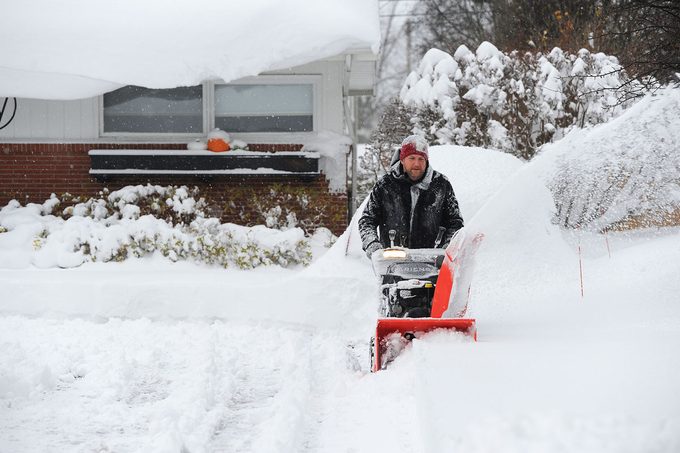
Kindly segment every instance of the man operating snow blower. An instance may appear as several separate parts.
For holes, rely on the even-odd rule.
[[[403,140],[399,154],[388,173],[377,182],[370,195],[368,203],[359,221],[359,229],[362,240],[362,247],[369,257],[377,250],[396,245],[409,248],[446,248],[456,231],[463,227],[463,221],[452,186],[446,177],[433,169],[428,160],[429,144],[421,137],[412,135]],[[390,240],[390,231],[394,231],[394,239]],[[435,244],[438,234],[440,243]],[[439,229],[444,228],[443,234]]]
[[[376,371],[385,367],[407,343],[420,333],[439,328],[457,330],[475,336],[475,320],[462,318],[468,303],[466,298],[459,303],[453,303],[453,294],[461,293],[453,290],[462,259],[470,248],[463,234],[456,234],[464,225],[452,186],[446,177],[432,168],[428,159],[428,145],[423,138],[413,135],[403,141],[397,158],[396,152],[390,172],[377,181],[358,224],[363,246],[381,283],[380,312],[382,317],[378,319],[375,336],[371,341],[371,370]],[[461,253],[465,246],[466,253]]]

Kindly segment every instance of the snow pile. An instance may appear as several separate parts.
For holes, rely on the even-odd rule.
[[[557,208],[556,218],[560,225],[573,228],[607,229],[618,226],[647,226],[677,224],[680,211],[680,90],[669,88],[647,96],[624,114],[606,124],[582,130],[575,130],[559,142],[544,146],[534,164],[545,168],[541,171],[553,194]]]
[[[350,137],[329,131],[323,131],[318,133],[305,144],[302,151],[307,152],[313,152],[317,153],[321,156],[319,164],[320,169],[327,177],[329,181],[329,189],[333,192],[346,192],[346,188],[347,182],[345,177],[346,171],[346,158],[351,149],[352,141]]]
[[[470,221],[485,203],[495,194],[499,192],[513,175],[523,167],[524,163],[514,156],[494,150],[488,149],[450,145],[430,146],[429,160],[434,169],[444,174],[451,182],[458,201],[463,217],[466,222]],[[478,169],[484,168],[484,174],[481,178]]]
[[[268,71],[296,66],[356,49],[378,51],[380,33],[377,1],[351,0],[316,2],[301,0],[286,1],[262,0],[246,2],[217,2],[210,0],[177,1],[170,7],[161,0],[136,1],[124,0],[114,3],[92,3],[85,0],[70,0],[67,5],[46,0],[27,2],[13,2],[4,8],[0,29],[0,61],[0,96],[10,96],[49,99],[70,99],[92,97],[130,84],[153,88],[167,88],[196,85],[206,80],[230,81]]]
[[[483,42],[474,53],[464,46],[460,46],[452,56],[438,49],[432,49],[425,54],[418,68],[407,77],[400,94],[402,102],[416,111],[415,128],[433,142],[500,149],[525,158],[530,157],[542,143],[560,138],[573,127],[602,123],[620,114],[625,106],[619,103],[613,90],[628,81],[616,58],[599,53],[593,54],[584,49],[573,55],[556,48],[547,55],[538,54],[503,53],[489,42]]]
[[[61,208],[61,201],[54,195],[42,205],[32,203],[22,207],[15,199],[0,210],[0,248],[3,252],[0,267],[24,267],[31,264],[40,268],[59,267],[63,268],[76,267],[88,261],[107,262],[159,253],[172,261],[189,260],[223,266],[236,266],[243,269],[275,264],[285,266],[310,263],[312,254],[309,242],[300,228],[292,228],[282,231],[260,226],[250,228],[231,224],[222,224],[217,218],[205,218],[200,210],[204,204],[202,199],[197,202],[185,187],[176,188],[146,185],[148,186],[129,186],[109,194],[106,198],[93,199]],[[56,209],[61,209],[56,215],[50,214]],[[142,208],[151,213],[142,215]]]
[[[208,149],[207,146],[207,141],[205,140],[200,139],[196,139],[187,143],[187,149],[193,151],[203,151]]]

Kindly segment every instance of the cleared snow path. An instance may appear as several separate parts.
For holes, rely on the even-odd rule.
[[[328,372],[321,372],[330,360],[346,370],[344,344],[337,338],[302,329],[278,325],[205,322],[131,320],[111,319],[102,323],[79,319],[49,320],[10,316],[0,318],[0,346],[4,352],[0,358],[5,404],[0,410],[0,451],[132,451],[251,452],[316,450],[316,435],[322,414],[329,410],[324,405]]]

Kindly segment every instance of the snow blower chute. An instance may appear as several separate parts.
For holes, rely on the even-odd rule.
[[[386,367],[409,341],[427,332],[437,329],[444,329],[460,331],[476,340],[476,330],[475,319],[464,317],[467,309],[474,255],[484,237],[481,233],[469,237],[462,228],[453,238],[446,250],[440,248],[424,249],[408,249],[400,247],[391,247],[374,252],[372,256],[373,268],[381,283],[380,308],[381,317],[377,321],[375,336],[371,340],[371,371],[375,372]]]

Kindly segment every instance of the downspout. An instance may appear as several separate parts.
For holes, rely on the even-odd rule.
[[[345,82],[343,89],[345,97],[345,101],[343,102],[344,110],[345,123],[352,140],[351,155],[351,195],[349,207],[348,219],[351,219],[356,209],[357,173],[358,158],[357,151],[357,128],[358,106],[355,100],[349,94],[349,83],[352,60],[353,56],[350,54],[345,57]]]
[[[351,188],[352,186],[351,207],[350,218],[353,216],[357,209],[357,180],[358,158],[358,129],[357,125],[358,119],[358,104],[354,98],[351,101],[353,115],[353,119],[352,123],[353,127],[352,132],[352,181]]]

